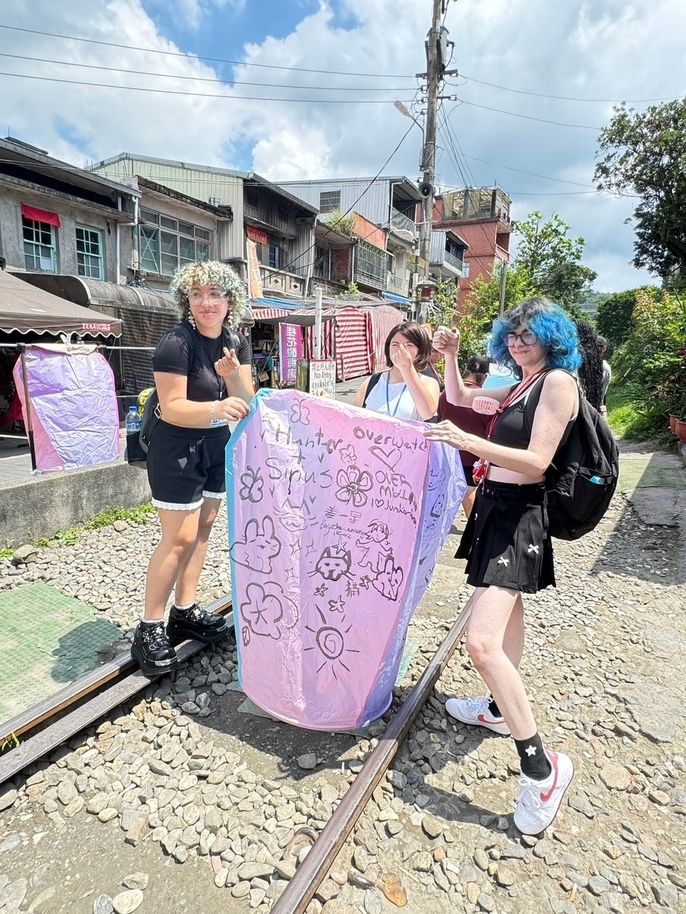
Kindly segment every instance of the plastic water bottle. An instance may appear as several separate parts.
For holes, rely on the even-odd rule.
[[[141,451],[139,439],[139,435],[142,425],[142,419],[138,412],[137,406],[133,405],[129,407],[125,420],[125,425],[127,441],[127,460],[130,462],[141,459]]]

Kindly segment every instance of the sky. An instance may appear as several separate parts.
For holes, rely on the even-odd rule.
[[[432,0],[175,0],[70,0],[69,4],[46,0],[4,0],[0,8],[0,130],[45,149],[50,155],[78,165],[127,152],[255,171],[272,180],[375,175],[395,150],[384,172],[419,178],[420,128],[397,111],[392,102],[400,99],[421,122],[423,108],[416,75],[425,69],[424,41],[431,19]],[[636,200],[596,194],[593,181],[598,130],[609,123],[615,103],[624,100],[637,110],[684,94],[683,68],[686,4],[681,0],[655,0],[650,4],[619,0],[486,0],[449,0],[444,22],[455,44],[451,65],[460,75],[446,79],[439,115],[437,181],[441,188],[500,185],[513,199],[511,218],[521,219],[535,209],[547,216],[557,212],[586,243],[584,263],[597,272],[595,291],[615,292],[656,280],[631,266],[634,234],[629,220]]]

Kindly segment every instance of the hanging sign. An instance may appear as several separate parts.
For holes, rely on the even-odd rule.
[[[321,396],[324,392],[332,397],[335,397],[336,370],[336,364],[335,360],[311,360],[309,371],[309,393]]]
[[[246,250],[248,266],[248,294],[250,299],[259,299],[263,297],[263,290],[260,270],[260,266],[257,254],[256,242],[246,237]]]
[[[280,354],[279,365],[279,378],[282,384],[295,384],[297,376],[297,361],[303,357],[304,351],[303,332],[301,326],[285,323],[279,323],[279,350]]]

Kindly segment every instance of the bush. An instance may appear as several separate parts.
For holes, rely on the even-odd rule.
[[[643,403],[641,428],[645,433],[641,437],[650,437],[650,433],[658,433],[663,430],[669,413],[675,414],[682,418],[686,418],[686,301],[674,293],[643,289],[637,292],[631,320],[631,331],[625,342],[618,349],[613,360],[615,378],[620,387],[628,389],[635,404]]]

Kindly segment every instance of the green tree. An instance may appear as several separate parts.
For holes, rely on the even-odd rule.
[[[492,279],[487,282],[480,276],[472,283],[459,324],[461,336],[460,352],[462,362],[474,355],[479,356],[484,355],[493,321],[498,316],[500,304],[500,289],[502,272],[504,268],[501,264],[496,270]],[[518,264],[507,271],[505,301],[505,310],[536,294],[527,271]]]
[[[686,285],[686,222],[683,217],[686,204],[686,97],[637,112],[623,105],[617,107],[610,123],[599,135],[597,155],[600,159],[596,167],[595,176],[599,189],[613,191],[621,195],[630,192],[638,196],[640,201],[632,214],[636,234],[633,265],[646,268],[661,278],[666,285]]]
[[[557,213],[544,222],[542,213],[534,211],[525,220],[516,224],[519,237],[515,264],[526,272],[533,288],[537,293],[548,297],[568,310],[576,317],[582,316],[577,306],[580,297],[588,292],[597,274],[581,263],[585,242],[583,238],[570,238],[568,234],[570,227]]]
[[[641,289],[627,290],[605,296],[599,304],[596,319],[596,325],[599,333],[605,337],[611,350],[623,344],[633,332],[633,314],[638,291],[650,292],[652,287],[645,287]]]
[[[455,324],[457,309],[458,283],[456,279],[442,279],[437,281],[433,296],[433,302],[430,314],[431,323],[436,327],[441,326],[446,326],[451,327]]]

